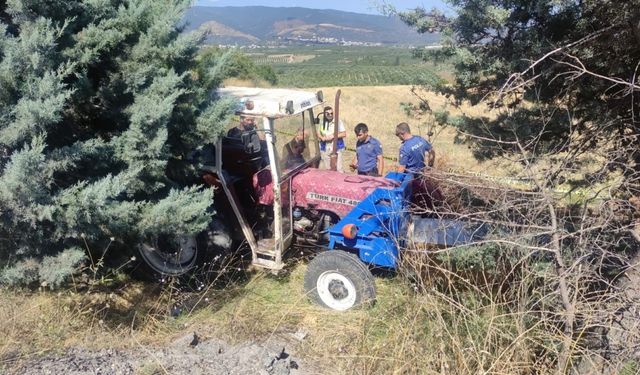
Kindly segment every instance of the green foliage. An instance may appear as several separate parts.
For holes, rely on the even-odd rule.
[[[256,73],[257,75],[273,85],[275,85],[278,83],[278,79],[277,75],[275,71],[271,66],[265,65],[258,65],[255,67]]]
[[[210,217],[211,191],[195,186],[185,186],[167,177],[168,165],[176,165],[181,169],[178,174],[197,180],[194,166],[173,161],[183,160],[186,153],[216,138],[233,103],[212,101],[210,95],[225,74],[224,61],[213,61],[196,75],[196,54],[202,38],[196,34],[181,34],[178,26],[190,2],[184,0],[166,1],[136,0],[46,1],[13,0],[0,5],[0,256],[2,282],[29,284],[36,281],[53,287],[60,285],[85,256],[81,250],[113,236],[126,251],[132,251],[138,239],[158,231],[191,234],[203,229]]]
[[[554,156],[569,151],[582,155],[597,152],[609,155],[608,166],[600,165],[604,174],[619,170],[631,179],[636,179],[640,161],[640,140],[636,117],[640,110],[638,102],[631,93],[638,89],[631,86],[637,79],[637,63],[640,59],[640,30],[637,21],[640,17],[640,1],[619,2],[607,0],[582,2],[549,0],[528,1],[484,0],[449,0],[457,14],[450,19],[437,12],[428,12],[420,8],[400,14],[404,21],[421,32],[442,31],[445,47],[441,51],[416,54],[429,60],[450,59],[455,69],[455,84],[429,86],[461,102],[469,101],[473,104],[487,101],[490,107],[506,110],[501,117],[476,119],[466,118],[456,124],[466,135],[477,157],[485,159],[522,152],[513,145],[517,140],[527,152]]]
[[[201,74],[219,61],[225,61],[223,74],[226,77],[234,77],[247,80],[256,80],[261,79],[273,85],[277,84],[277,77],[272,67],[255,63],[250,57],[236,49],[224,49],[216,47],[210,47],[203,50],[199,56],[198,71]]]
[[[323,87],[346,86],[370,86],[393,85],[405,85],[414,84],[417,82],[431,82],[438,81],[439,77],[430,71],[420,67],[370,66],[357,65],[351,66],[328,66],[324,67],[318,66],[313,67],[309,66],[291,67],[279,70],[279,85],[285,87]]]
[[[66,249],[55,256],[44,257],[39,268],[39,278],[41,282],[52,288],[56,287],[63,283],[68,276],[74,272],[79,264],[86,259],[85,251],[79,248],[73,248],[69,249]]]
[[[11,267],[4,268],[0,276],[1,283],[28,285],[36,283],[42,286],[47,286],[51,288],[57,287],[63,283],[69,275],[75,272],[77,268],[86,258],[85,251],[79,248],[75,248],[66,249],[53,256],[45,256],[41,261],[33,258],[29,258],[19,261]]]
[[[636,361],[632,360],[629,360],[623,367],[620,371],[619,375],[629,375],[636,374],[640,371],[640,367]]]
[[[498,245],[489,242],[489,244],[476,246],[468,246],[458,247],[446,252],[439,254],[437,257],[440,261],[447,262],[450,269],[458,271],[462,271],[471,272],[475,270],[479,272],[485,272],[493,276],[497,276],[502,269],[499,269],[500,257],[505,250]]]

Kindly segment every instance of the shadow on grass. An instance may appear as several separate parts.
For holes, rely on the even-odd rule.
[[[94,311],[94,319],[98,320],[100,325],[111,330],[118,330],[128,327],[132,330],[146,329],[149,324],[165,323],[169,320],[190,315],[205,308],[214,313],[224,306],[224,302],[245,294],[244,287],[249,280],[248,267],[250,263],[244,249],[238,252],[204,264],[194,272],[187,276],[165,278],[158,276],[152,281],[135,280],[128,276],[112,278],[103,282],[99,281],[87,282],[71,286],[77,291],[78,303],[83,311]]]

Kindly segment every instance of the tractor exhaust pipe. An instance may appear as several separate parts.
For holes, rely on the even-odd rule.
[[[338,154],[337,145],[339,130],[339,102],[341,91],[339,88],[336,93],[335,99],[334,112],[334,135],[332,143],[332,151],[330,155],[330,170],[337,171]]]

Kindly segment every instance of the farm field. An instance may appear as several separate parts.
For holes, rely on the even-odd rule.
[[[428,82],[434,82],[439,79],[448,79],[450,66],[445,63],[440,64],[426,63],[413,57],[411,48],[389,47],[354,47],[329,46],[325,47],[300,47],[288,49],[258,49],[248,52],[249,56],[258,64],[273,66],[278,76],[278,87],[297,87],[301,88],[339,86],[373,86],[418,84]]]

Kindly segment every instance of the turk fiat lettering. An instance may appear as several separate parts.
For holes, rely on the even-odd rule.
[[[352,206],[355,206],[360,202],[356,200],[343,197],[336,196],[324,194],[320,194],[313,192],[308,192],[305,197],[309,200],[314,200],[340,204]]]

